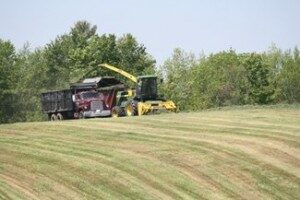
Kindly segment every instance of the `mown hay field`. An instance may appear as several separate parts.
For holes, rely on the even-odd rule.
[[[0,199],[294,199],[300,199],[300,106],[276,106],[274,107],[261,107],[235,108],[188,113],[171,114],[113,119],[109,118],[101,119],[75,120],[56,122],[19,123],[0,125]]]

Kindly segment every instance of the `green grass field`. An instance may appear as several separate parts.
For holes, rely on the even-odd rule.
[[[191,113],[165,114],[149,116],[111,119],[113,118],[80,120],[57,122],[20,123],[0,125],[0,199],[294,199],[300,199],[300,106],[277,106],[273,107],[248,107],[213,110]]]

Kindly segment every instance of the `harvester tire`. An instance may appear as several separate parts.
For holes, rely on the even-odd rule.
[[[126,116],[134,116],[134,110],[133,106],[129,103],[128,103],[125,108],[125,112]]]
[[[133,116],[137,115],[137,102],[133,100],[131,101],[130,101],[126,104],[125,108],[125,112],[126,116]]]
[[[111,115],[113,117],[118,117],[122,116],[122,109],[118,106],[116,106],[112,108]]]

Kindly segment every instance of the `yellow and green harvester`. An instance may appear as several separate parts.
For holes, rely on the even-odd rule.
[[[137,115],[139,116],[151,113],[155,113],[161,111],[167,111],[176,112],[177,108],[174,102],[170,100],[165,100],[162,96],[158,95],[157,84],[157,76],[153,75],[140,76],[136,77],[121,69],[108,64],[100,64],[100,66],[108,69],[118,73],[127,78],[136,84],[135,89],[129,89],[125,91],[119,91],[116,95],[116,105],[112,109],[112,117],[129,116],[133,116]]]

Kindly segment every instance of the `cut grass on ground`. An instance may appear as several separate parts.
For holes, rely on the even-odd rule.
[[[0,199],[300,199],[300,106],[276,106],[274,107],[254,107],[214,110],[190,113],[166,114],[150,116],[111,119],[113,118],[53,122],[21,123],[0,125]]]

